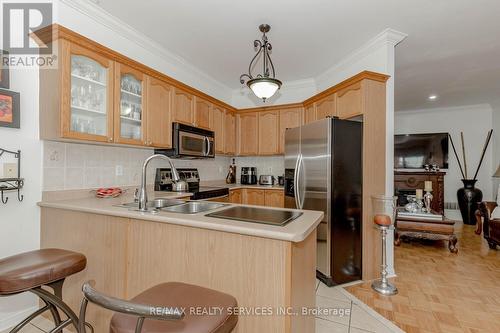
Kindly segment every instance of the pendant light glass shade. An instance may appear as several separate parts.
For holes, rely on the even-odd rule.
[[[255,78],[257,79],[252,79],[247,82],[248,87],[250,88],[257,97],[263,99],[264,101],[269,98],[273,96],[281,86],[282,83],[279,80],[270,78]]]
[[[270,31],[270,25],[266,24],[260,24],[259,29],[263,34],[261,40],[254,40],[254,47],[257,52],[252,59],[248,68],[248,73],[245,73],[240,76],[240,83],[244,85],[245,81],[247,85],[257,97],[262,99],[265,103],[265,100],[273,96],[281,86],[282,82],[275,78],[275,70],[270,55],[272,47],[268,40],[266,33]],[[255,63],[259,59],[261,59],[263,63],[262,67],[263,73],[254,76],[251,72],[254,67]]]

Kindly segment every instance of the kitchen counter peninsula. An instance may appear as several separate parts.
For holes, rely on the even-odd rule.
[[[57,247],[80,252],[87,256],[88,264],[86,270],[69,278],[65,284],[63,296],[75,311],[81,300],[81,285],[88,280],[95,280],[97,289],[114,296],[127,299],[156,284],[171,281],[190,283],[226,292],[236,297],[239,306],[251,311],[264,307],[274,309],[271,316],[241,315],[235,332],[314,332],[314,317],[278,314],[290,307],[300,312],[303,307],[315,307],[316,228],[323,216],[323,212],[303,211],[301,216],[282,227],[209,217],[204,216],[217,210],[195,214],[168,213],[163,211],[156,214],[133,211],[116,205],[133,201],[132,195],[111,199],[99,199],[89,196],[63,200],[46,197],[38,204],[41,208],[41,248]],[[112,313],[92,307],[87,318],[96,326],[96,332],[106,332]],[[172,193],[153,192],[148,197],[183,197]]]

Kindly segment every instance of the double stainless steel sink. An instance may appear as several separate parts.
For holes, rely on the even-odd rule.
[[[161,212],[166,212],[184,214],[194,214],[208,212],[205,216],[220,219],[236,220],[242,222],[246,222],[264,224],[282,227],[301,216],[304,213],[292,210],[278,210],[266,208],[247,206],[233,206],[226,204],[204,201],[185,201],[176,199],[158,198],[148,202],[148,212],[153,214]],[[134,202],[117,205],[119,207],[126,208],[132,210],[138,210],[138,202]],[[227,209],[211,212],[223,207],[227,207]]]
[[[165,211],[167,212],[185,214],[194,214],[211,211],[222,207],[227,206],[225,204],[203,201],[189,201],[187,202],[182,200],[163,198],[158,198],[148,202],[148,208],[152,208],[151,212]],[[131,209],[138,209],[138,204],[139,203],[135,202],[117,205],[120,207]]]

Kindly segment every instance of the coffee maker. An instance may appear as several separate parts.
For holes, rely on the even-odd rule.
[[[241,184],[252,185],[257,184],[257,168],[255,167],[242,167],[241,170]]]

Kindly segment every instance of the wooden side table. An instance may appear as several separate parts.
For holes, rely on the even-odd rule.
[[[438,240],[444,240],[448,241],[448,248],[451,253],[458,253],[458,249],[456,245],[458,240],[454,232],[454,221],[445,218],[439,221],[428,220],[416,217],[401,217],[397,216],[395,226],[395,238],[394,242],[395,246],[399,246],[401,243],[401,237],[406,237],[419,239]]]

